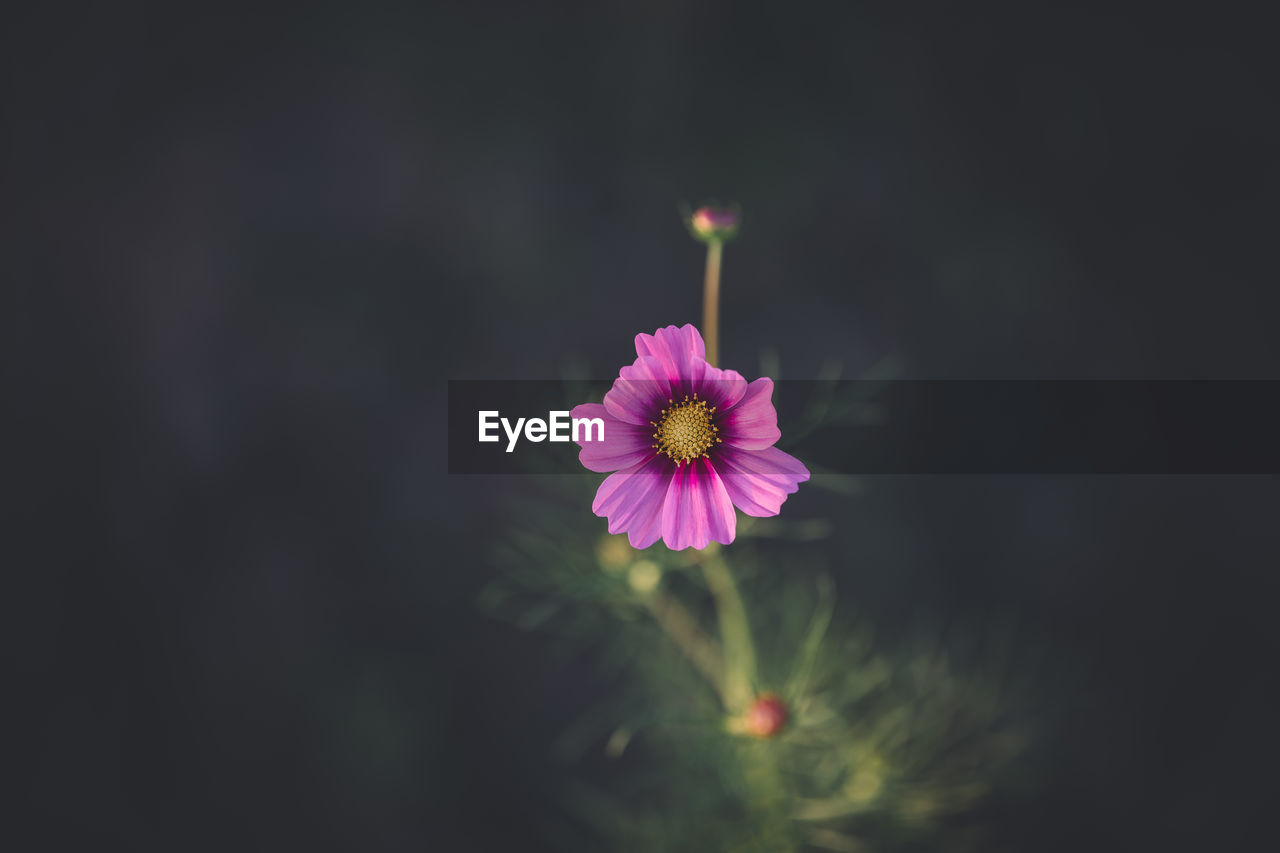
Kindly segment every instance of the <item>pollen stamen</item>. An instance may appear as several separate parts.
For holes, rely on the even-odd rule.
[[[691,398],[686,394],[679,403],[669,398],[669,407],[661,411],[658,422],[653,424],[657,429],[653,436],[659,442],[652,447],[679,464],[707,457],[707,451],[714,445],[721,442],[717,427],[711,420],[716,407],[708,407],[706,399],[699,399],[696,391]]]

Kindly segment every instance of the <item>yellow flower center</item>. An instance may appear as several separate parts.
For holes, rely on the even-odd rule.
[[[691,399],[687,396],[679,402],[669,399],[669,407],[662,410],[659,421],[650,423],[656,430],[652,437],[658,440],[653,446],[658,452],[666,455],[678,464],[707,456],[707,450],[722,440],[717,436],[718,428],[712,423],[712,416],[717,407],[707,405],[707,401],[698,399],[696,392]]]

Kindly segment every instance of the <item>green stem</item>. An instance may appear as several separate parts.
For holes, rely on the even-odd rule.
[[[723,245],[722,241],[713,239],[707,243],[707,254],[704,281],[703,331],[706,348],[706,359],[709,364],[716,365],[719,360],[719,299],[722,250]]]
[[[725,665],[720,651],[715,644],[699,627],[696,620],[679,601],[661,590],[657,590],[645,598],[645,603],[660,627],[720,696],[727,705],[724,682]]]
[[[756,665],[754,647],[745,608],[728,563],[715,551],[702,561],[702,570],[715,604],[719,623],[724,659],[724,697],[727,710],[731,713],[739,713],[745,710],[753,698],[756,678]]]

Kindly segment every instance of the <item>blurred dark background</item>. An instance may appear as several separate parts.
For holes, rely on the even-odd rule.
[[[701,252],[679,225],[678,203],[740,202],[746,226],[725,257],[724,363],[755,376],[761,351],[777,352],[783,377],[810,378],[835,362],[854,375],[892,353],[920,378],[1277,378],[1277,147],[1273,33],[1260,15],[1213,5],[1034,9],[1024,3],[899,6],[607,2],[590,4],[402,4],[33,6],[8,13],[0,38],[4,124],[0,217],[4,398],[6,770],[25,848],[541,850],[547,737],[603,689],[585,665],[557,678],[540,639],[485,619],[474,602],[493,571],[484,548],[506,528],[505,481],[445,476],[443,409],[447,378],[553,378],[567,369],[606,378],[629,358],[635,332],[698,319]],[[923,612],[958,618],[1010,615],[1055,665],[1037,676],[1058,715],[1040,770],[1048,787],[996,821],[995,849],[1236,849],[1271,810],[1280,744],[1274,717],[1279,486],[1273,478],[934,477],[873,479],[858,500],[834,504],[802,491],[796,512],[837,517],[843,560],[832,567],[843,598],[889,628]]]

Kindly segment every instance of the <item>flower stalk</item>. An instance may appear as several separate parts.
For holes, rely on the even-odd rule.
[[[715,367],[719,360],[719,312],[720,278],[723,244],[722,240],[714,238],[708,240],[704,281],[703,329],[706,346],[706,361]]]
[[[659,589],[645,598],[644,602],[660,628],[715,690],[727,706],[728,701],[725,688],[725,666],[720,650],[698,625],[696,620],[678,600]]]
[[[703,206],[684,218],[692,237],[707,245],[707,251],[704,281],[703,332],[705,336],[707,363],[715,366],[719,360],[719,289],[723,244],[736,236],[740,223],[740,216],[736,207],[724,208],[712,206]]]
[[[734,714],[742,712],[753,699],[756,670],[755,651],[745,607],[729,566],[717,550],[702,562],[702,570],[715,604],[724,654],[724,695],[726,710]]]

